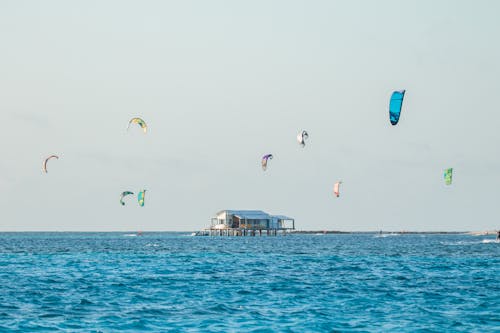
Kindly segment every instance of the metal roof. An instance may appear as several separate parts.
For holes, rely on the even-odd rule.
[[[260,210],[223,210],[219,212],[218,211],[217,215],[224,212],[227,212],[227,214],[236,216],[240,218],[241,219],[256,219],[260,220],[267,219],[290,220],[294,219],[283,215],[271,215]]]
[[[260,210],[224,210],[220,212],[227,212],[228,214],[237,215],[241,215],[239,214],[246,215],[270,215]]]
[[[272,217],[277,219],[280,220],[294,220],[293,218],[282,215],[273,215]]]
[[[271,220],[272,216],[262,211],[233,211],[229,212],[228,210],[228,214],[239,217],[240,219],[259,220],[267,220],[265,219]]]

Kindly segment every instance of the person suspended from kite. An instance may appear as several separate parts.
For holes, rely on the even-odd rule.
[[[401,90],[399,91],[394,91],[392,94],[390,101],[389,107],[389,111],[390,121],[393,126],[397,124],[399,121],[400,116],[402,107],[402,105],[405,93],[405,90]]]
[[[262,157],[261,165],[262,163],[262,169],[265,171],[267,168],[267,164],[269,159],[273,159],[273,155],[271,154],[267,154]]]
[[[447,185],[451,185],[452,183],[452,178],[453,168],[449,168],[444,170],[444,176],[445,184]]]
[[[48,161],[53,158],[57,159],[60,158],[56,155],[50,155],[50,156],[44,159],[42,168],[45,173],[48,173],[47,166]]]
[[[125,204],[125,202],[123,200],[126,196],[131,195],[135,194],[134,193],[130,191],[124,191],[120,196],[120,202],[123,207]]]
[[[307,131],[303,130],[297,135],[297,140],[299,144],[303,147],[305,147],[305,140],[308,139],[309,135],[308,135]]]
[[[145,194],[146,190],[143,190],[139,192],[138,197],[138,202],[141,207],[145,206],[144,205],[145,198]]]
[[[136,117],[130,120],[128,124],[127,130],[129,130],[131,124],[137,124],[142,128],[144,133],[146,133],[148,128],[146,123],[143,119]]]
[[[340,184],[342,184],[342,181],[339,181],[334,184],[334,193],[336,197],[339,197],[340,193]]]

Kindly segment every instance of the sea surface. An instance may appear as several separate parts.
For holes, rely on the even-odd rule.
[[[491,236],[451,235],[363,234],[295,235],[272,237],[193,237],[188,233],[144,233],[141,237],[131,233],[0,233],[0,332],[118,332],[337,332],[500,332],[500,244]]]

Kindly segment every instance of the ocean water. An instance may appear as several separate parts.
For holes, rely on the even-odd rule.
[[[292,235],[284,237],[191,237],[185,233],[149,233],[136,237],[129,233],[0,233],[0,332],[114,332],[118,331],[139,332],[364,332],[500,332],[500,244],[491,236],[447,235],[390,235],[356,234],[334,235]]]

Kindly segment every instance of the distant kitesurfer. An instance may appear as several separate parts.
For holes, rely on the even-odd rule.
[[[500,229],[497,233],[496,240],[499,241],[500,241]]]

